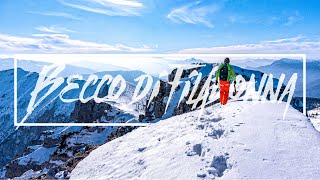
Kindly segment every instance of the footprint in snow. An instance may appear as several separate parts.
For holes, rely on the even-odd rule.
[[[233,141],[232,144],[234,145],[241,146],[245,146],[245,144],[244,143],[240,143],[236,141]]]
[[[143,148],[138,148],[138,150],[139,152],[143,152],[147,147],[141,147]]]
[[[264,158],[261,160],[265,163],[274,163],[274,160],[271,160]]]
[[[197,155],[201,156],[202,152],[202,147],[203,149],[202,144],[195,144],[193,147],[193,148],[186,152],[187,156],[193,156]]]
[[[208,133],[208,136],[214,138],[214,139],[218,139],[222,137],[225,131],[224,129],[220,128],[218,129],[212,129],[212,131]]]
[[[210,115],[213,114],[209,111],[205,109],[202,111],[202,115]]]
[[[201,130],[202,130],[206,127],[205,126],[204,124],[200,124],[196,126],[196,129]]]
[[[211,117],[207,120],[210,121],[214,122],[218,122],[224,119],[223,118],[223,117],[219,115],[217,116],[209,116]]]
[[[209,174],[212,174],[219,177],[222,177],[224,173],[227,169],[231,169],[231,164],[228,163],[229,155],[228,153],[223,154],[225,155],[215,156],[214,156],[209,168],[207,170]]]
[[[263,161],[266,162],[271,162],[267,159],[263,158]]]
[[[144,164],[144,160],[140,159],[137,163],[137,164],[142,165]]]
[[[197,177],[201,178],[205,178],[207,176],[205,172],[199,172],[198,174],[197,172]]]
[[[251,149],[244,149],[244,151],[249,152],[251,152]]]

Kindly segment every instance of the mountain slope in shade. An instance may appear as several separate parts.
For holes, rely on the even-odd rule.
[[[288,75],[290,78],[293,73],[297,73],[298,77],[296,86],[295,95],[296,96],[302,97],[303,93],[303,62],[299,60],[289,59],[281,59],[277,61],[276,61],[269,65],[257,67],[258,68],[253,68],[255,69],[265,73],[270,74],[270,73],[274,75],[274,77],[279,78],[283,72],[286,76],[285,83],[289,80]],[[307,61],[307,97],[320,98],[319,94],[319,90],[314,87],[319,84],[320,80],[319,71],[320,73],[320,61]]]
[[[71,179],[151,179],[195,179],[199,178],[210,179],[217,177],[228,179],[317,179],[320,175],[319,167],[320,163],[320,134],[314,128],[305,116],[293,108],[289,108],[286,118],[282,120],[283,110],[286,104],[231,102],[225,106],[215,105],[204,110],[203,115],[199,116],[200,111],[193,112],[173,117],[148,126],[144,128],[139,128],[92,151],[90,155],[78,164],[71,174]]]
[[[311,93],[308,93],[308,91],[311,91],[312,93],[312,97],[320,99],[320,79],[316,80],[315,80],[307,84],[307,95]]]
[[[1,126],[0,133],[0,168],[1,168],[10,161],[18,154],[22,152],[26,147],[32,144],[37,143],[43,131],[54,128],[52,127],[21,127],[17,130],[13,124],[14,108],[14,103],[13,69],[0,71],[0,82],[1,86],[0,91],[0,122]],[[60,100],[59,94],[66,85],[66,81],[57,89],[53,92],[37,107],[35,109],[26,122],[32,123],[36,122],[40,123],[43,122],[58,122],[63,123],[70,122],[74,122],[74,119],[70,117],[71,112],[75,109],[75,102],[69,103],[65,103]],[[18,81],[18,104],[17,102],[18,110],[18,122],[20,122],[26,114],[28,105],[31,97],[31,93],[35,88],[39,75],[34,72],[29,72],[19,68],[17,69]],[[139,115],[139,108],[145,100],[145,98],[134,104],[129,104],[135,87],[135,85],[128,82],[124,94],[116,101],[112,102],[112,107],[116,106],[121,110],[125,107],[125,111],[134,114]],[[83,81],[77,81],[79,84],[79,89],[72,90],[64,95],[65,98],[78,98],[82,87],[84,83]],[[92,95],[98,83],[94,86],[90,86],[85,93],[85,97]],[[122,75],[127,79],[126,75],[132,77],[129,71]],[[37,97],[41,97],[46,91],[41,91]],[[93,121],[96,119],[90,119]]]

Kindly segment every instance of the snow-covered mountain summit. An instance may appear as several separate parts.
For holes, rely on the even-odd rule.
[[[320,162],[320,135],[304,115],[290,107],[286,118],[282,119],[283,111],[285,104],[279,104],[246,102],[231,102],[225,106],[215,105],[204,110],[203,115],[198,119],[200,111],[196,111],[173,117],[148,126],[144,128],[139,128],[96,149],[86,158],[78,164],[71,174],[71,179],[177,179],[195,179],[199,178],[210,179],[217,177],[228,179],[285,179],[289,178],[300,179],[315,179],[320,176],[319,166]]]
[[[255,106],[240,106],[231,104],[227,106],[228,110],[219,110],[220,106],[214,105],[214,117],[209,110],[202,118],[203,122],[197,123],[198,111],[189,114],[175,117],[171,117],[192,111],[191,106],[184,101],[176,108],[178,101],[187,81],[193,88],[197,79],[189,76],[195,69],[203,75],[200,79],[200,86],[196,88],[201,90],[208,79],[209,73],[219,64],[199,63],[200,67],[186,70],[182,72],[181,81],[174,94],[166,114],[164,110],[170,91],[170,85],[178,69],[174,69],[168,76],[168,82],[161,81],[159,94],[151,103],[150,109],[145,108],[149,100],[149,95],[133,105],[129,103],[137,82],[133,80],[144,73],[140,71],[111,71],[94,73],[100,78],[107,73],[113,76],[121,74],[127,82],[127,87],[120,99],[109,104],[89,102],[85,103],[76,102],[68,104],[60,102],[58,94],[66,84],[66,82],[56,91],[51,94],[28,118],[28,122],[75,122],[79,123],[88,122],[155,122],[169,119],[178,120],[179,128],[204,141],[198,142],[184,142],[187,146],[187,150],[182,149],[188,157],[199,155],[212,164],[205,168],[201,168],[190,178],[203,177],[223,176],[228,169],[233,169],[236,163],[232,162],[230,151],[218,153],[211,157],[203,155],[204,148],[219,149],[218,145],[212,146],[205,146],[207,141],[197,134],[192,134],[195,129],[200,128],[199,134],[207,134],[205,138],[210,137],[216,139],[227,137],[236,131],[232,128],[223,128],[234,126],[230,124],[223,124],[224,119],[233,118],[230,112],[237,112],[238,108],[244,111]],[[2,125],[0,146],[1,152],[0,167],[5,166],[0,172],[0,178],[13,178],[17,177],[26,178],[68,178],[71,172],[78,162],[88,155],[91,151],[101,145],[130,132],[134,127],[109,127],[105,128],[97,127],[70,128],[32,127],[22,127],[15,131],[13,125],[13,69],[0,71],[1,79],[4,88],[0,89],[0,97],[4,99],[0,104],[0,118]],[[38,73],[28,71],[18,68],[18,119],[22,119],[30,99],[31,92],[36,84]],[[234,66],[235,73],[242,76],[248,82],[253,73],[255,82],[254,88],[257,89],[261,83],[263,73],[259,71],[254,71]],[[248,111],[248,115],[240,116],[241,120],[246,119],[251,122],[250,118],[259,118],[253,113],[273,112],[275,107],[267,108],[266,110]],[[78,98],[80,89],[65,94],[66,98]],[[86,90],[85,96],[93,94],[96,84]],[[171,132],[173,137],[177,137],[175,130],[165,125]],[[106,88],[102,88],[101,95],[106,93],[108,89],[106,85]],[[182,118],[187,119],[185,124],[179,125]],[[84,81],[78,80],[79,87],[83,87]],[[159,128],[160,134],[167,133],[165,129]],[[214,78],[209,77],[209,83],[214,84]],[[274,89],[278,84],[278,80],[274,78]],[[299,119],[301,114],[297,113],[292,116]],[[146,148],[142,147],[137,151],[144,152]],[[299,109],[294,102],[290,105]],[[282,115],[276,114],[277,118],[282,119]],[[163,164],[167,163],[166,159],[158,164]],[[189,130],[190,122],[194,128]],[[81,73],[87,80],[88,75]],[[185,97],[191,96],[191,90],[189,87],[189,95]],[[266,116],[265,120],[274,116]],[[198,97],[200,92],[195,91]],[[256,127],[254,123],[250,128]],[[144,164],[144,160],[138,163]],[[150,137],[148,134],[142,136]],[[158,77],[153,79],[157,81]]]

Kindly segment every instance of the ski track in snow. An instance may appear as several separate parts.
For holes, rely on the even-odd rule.
[[[86,158],[78,164],[71,174],[71,179],[211,179],[216,178],[233,179],[317,179],[320,175],[319,167],[320,163],[320,135],[304,115],[290,107],[285,119],[282,119],[285,104],[280,104],[244,102],[231,102],[225,106],[217,105],[204,109],[203,114],[199,117],[200,110],[170,118],[148,126],[139,128],[96,149]]]

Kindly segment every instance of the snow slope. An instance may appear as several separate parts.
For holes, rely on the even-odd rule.
[[[314,128],[305,116],[293,108],[289,108],[286,118],[282,119],[283,111],[285,104],[280,104],[244,102],[230,102],[225,106],[215,105],[204,110],[202,115],[197,111],[170,118],[148,126],[144,128],[139,128],[96,149],[86,158],[78,164],[71,174],[71,179],[192,179],[211,179],[215,177],[220,177],[224,179],[287,179],[317,179],[320,175],[319,167],[320,163],[320,134]]]

